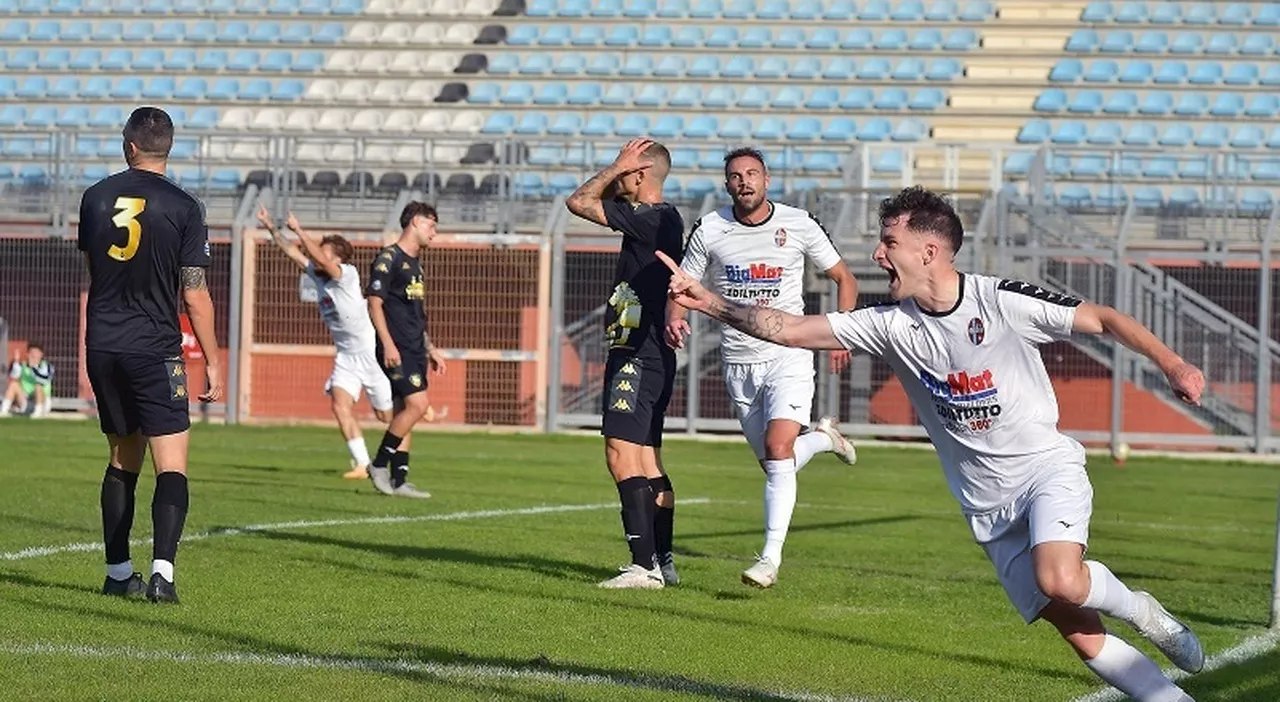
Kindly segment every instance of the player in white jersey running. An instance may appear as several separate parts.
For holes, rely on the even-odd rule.
[[[682,263],[683,272],[698,280],[708,279],[719,295],[742,302],[799,314],[804,312],[803,283],[806,259],[837,284],[839,310],[853,310],[858,284],[819,222],[807,211],[767,200],[769,177],[763,155],[757,149],[740,148],[725,155],[725,186],[734,203],[707,214],[693,226]],[[838,432],[834,418],[822,417],[815,431],[801,434],[810,424],[814,391],[814,353],[808,350],[788,348],[752,337],[731,327],[723,327],[721,349],[725,382],[744,434],[766,476],[764,496],[765,545],[756,562],[741,575],[743,583],[765,589],[775,584],[797,495],[797,474],[816,453],[833,451],[848,464],[856,462],[855,448]],[[688,310],[678,305],[667,305],[666,343],[680,349],[690,330],[685,318]],[[832,370],[839,374],[848,363],[847,351],[832,353]]]
[[[305,252],[284,237],[265,208],[260,206],[258,219],[284,253],[302,268],[315,286],[320,315],[330,331],[337,351],[332,372],[324,388],[331,398],[331,407],[352,458],[350,471],[342,476],[348,479],[366,479],[370,458],[360,425],[354,414],[354,407],[362,391],[367,392],[370,403],[379,421],[388,422],[393,403],[390,384],[375,358],[375,331],[369,316],[357,269],[348,262],[353,257],[354,249],[342,236],[331,235],[317,241],[305,233],[291,212],[285,225],[296,234]]]
[[[853,349],[883,357],[895,371],[936,448],[949,485],[977,541],[987,553],[1010,600],[1028,623],[1040,617],[1052,623],[1094,674],[1141,702],[1188,702],[1192,698],[1167,678],[1152,660],[1104,628],[1099,612],[1127,622],[1184,671],[1197,672],[1204,667],[1204,653],[1196,636],[1147,593],[1130,591],[1102,562],[1084,560],[1093,496],[1081,445],[1057,431],[1058,406],[1037,345],[1079,334],[1106,334],[1149,359],[1163,371],[1175,394],[1187,403],[1198,404],[1205,383],[1203,375],[1132,318],[1109,307],[1084,302],[1025,283],[958,272],[953,263],[964,237],[960,221],[947,201],[921,188],[910,188],[880,205],[881,237],[873,258],[888,275],[892,304],[822,316],[799,316],[780,310],[727,302],[667,261],[672,270],[671,296],[677,303],[701,311],[755,337],[790,346],[814,349]]]

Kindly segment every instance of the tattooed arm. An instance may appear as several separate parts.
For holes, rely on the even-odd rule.
[[[207,285],[205,267],[184,266],[179,269],[183,300],[195,335],[204,357],[209,389],[198,398],[205,402],[214,402],[220,400],[223,392],[222,381],[221,356],[217,345],[214,322],[214,308]]]

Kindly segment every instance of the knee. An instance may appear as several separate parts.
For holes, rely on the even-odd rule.
[[[349,404],[335,398],[331,404],[332,411],[336,418],[340,420],[345,420],[352,417],[352,406]]]
[[[387,423],[390,419],[390,415],[388,411],[384,410],[375,409],[374,413],[377,420],[383,423]]]
[[[766,460],[780,460],[794,457],[794,440],[789,438],[778,439],[772,438],[767,438],[765,444],[765,452]]]
[[[1037,566],[1036,575],[1037,585],[1043,594],[1052,600],[1077,606],[1082,605],[1088,597],[1089,589],[1089,580],[1082,562],[1068,562],[1066,563],[1049,563]]]
[[[675,499],[673,486],[668,476],[664,474],[657,478],[650,478],[650,484],[652,489],[655,494],[655,502],[659,508],[673,509],[675,505]]]
[[[415,413],[416,417],[420,418],[426,414],[429,405],[425,392],[418,392],[405,399],[405,407]]]

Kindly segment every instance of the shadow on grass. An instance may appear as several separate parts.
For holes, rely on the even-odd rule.
[[[1267,626],[1268,618],[1265,613],[1260,612],[1258,617],[1250,619],[1243,619],[1235,617],[1228,617],[1181,609],[1177,609],[1177,616],[1185,621],[1225,627],[1249,630]],[[1276,696],[1273,700],[1280,700],[1280,696]]]
[[[25,574],[13,572],[0,572],[0,582],[18,586],[46,589],[54,589],[77,593],[100,594],[100,588],[84,585],[79,585],[38,579]]]
[[[283,541],[369,552],[397,559],[410,559],[426,561],[442,561],[530,572],[572,581],[601,580],[612,575],[615,571],[585,564],[525,554],[504,555],[457,548],[374,543],[292,532],[264,530],[254,532],[255,536]]]
[[[1247,662],[1229,666],[1212,672],[1199,675],[1179,683],[1187,692],[1199,700],[1211,700],[1215,702],[1275,702],[1280,699],[1280,650],[1274,650],[1268,654]]]
[[[920,516],[904,515],[891,516],[810,524],[792,525],[788,531],[789,535],[811,531],[834,531],[847,528],[863,527],[884,524],[891,524],[919,520]],[[760,527],[752,529],[729,531],[694,533],[690,534],[680,532],[676,533],[676,541],[699,539],[760,535],[763,531],[763,523]]]

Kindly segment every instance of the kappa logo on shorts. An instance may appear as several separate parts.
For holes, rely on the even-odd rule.
[[[631,412],[633,407],[623,398],[618,398],[611,407],[611,410],[623,412]]]
[[[174,399],[183,399],[187,398],[187,391],[185,385],[178,385],[174,390]]]
[[[634,392],[634,389],[630,382],[630,381],[624,379],[619,381],[616,386],[617,390],[625,392]]]
[[[619,374],[630,375],[634,376],[637,375],[636,369],[632,363],[628,362],[622,366],[619,370]]]
[[[174,365],[172,372],[173,377],[182,377],[186,374],[182,365]]]
[[[375,270],[379,272],[389,272],[389,267],[384,263],[379,263],[375,266]]]

